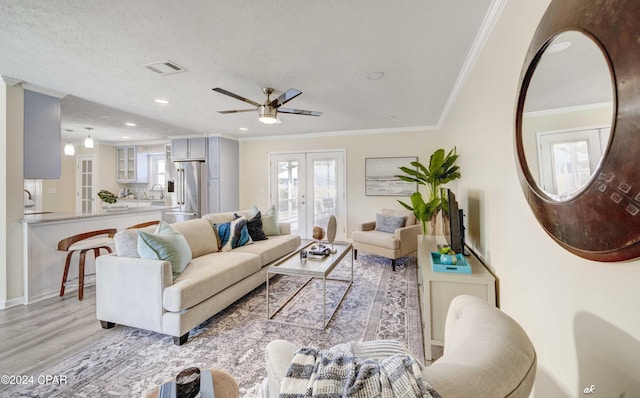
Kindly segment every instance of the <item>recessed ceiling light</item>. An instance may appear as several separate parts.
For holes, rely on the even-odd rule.
[[[370,80],[377,80],[381,79],[385,76],[384,72],[376,71],[378,72],[372,72],[366,75],[366,78]]]
[[[136,123],[128,122],[125,123],[126,126],[135,127],[136,125]]]
[[[155,101],[156,103],[163,104],[169,104],[170,102],[168,100],[164,99],[156,98]]]
[[[127,136],[121,136],[122,139],[128,139],[131,137]]]
[[[239,130],[242,131],[248,131],[248,128],[246,127],[240,127]]]

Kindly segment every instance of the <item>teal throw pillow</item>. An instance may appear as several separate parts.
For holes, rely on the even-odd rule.
[[[226,252],[238,247],[240,247],[252,243],[252,241],[247,228],[247,218],[243,216],[230,222],[215,225],[222,246],[220,251]]]
[[[143,231],[138,231],[138,237],[137,250],[141,258],[162,260],[171,262],[173,279],[177,278],[181,274],[192,259],[192,254],[189,246],[184,236],[173,228],[167,223],[162,221],[155,230],[155,234]]]
[[[270,206],[262,216],[262,225],[265,235],[270,236],[280,235],[280,230],[275,205]]]

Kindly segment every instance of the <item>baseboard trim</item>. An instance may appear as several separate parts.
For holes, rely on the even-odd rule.
[[[8,300],[0,300],[0,309],[5,309],[21,305],[24,303],[24,298],[22,297],[12,299]]]

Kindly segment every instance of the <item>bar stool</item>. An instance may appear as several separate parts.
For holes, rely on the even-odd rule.
[[[74,252],[80,251],[79,261],[78,282],[78,299],[83,300],[84,285],[85,259],[87,251],[93,250],[95,259],[100,255],[100,249],[106,249],[108,253],[113,252],[110,246],[114,242],[113,237],[118,229],[103,229],[79,234],[66,238],[58,242],[58,250],[68,252],[65,263],[65,266],[60,291],[60,297],[64,297],[65,288],[71,259]],[[100,237],[102,234],[107,236]]]
[[[154,225],[157,225],[161,222],[158,220],[154,221],[151,221],[145,222],[131,226],[130,226],[125,229],[128,229],[126,230],[143,228]]]

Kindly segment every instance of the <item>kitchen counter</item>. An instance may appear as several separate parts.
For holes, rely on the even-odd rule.
[[[144,207],[115,207],[98,210],[88,214],[82,213],[49,213],[25,215],[20,221],[23,226],[23,303],[27,304],[58,295],[62,278],[66,253],[57,250],[58,242],[68,237],[90,231],[114,228],[120,231],[138,223],[163,219],[164,212],[175,208],[171,206],[146,206]],[[89,253],[86,257],[86,265],[85,275],[95,274],[95,263],[93,254]],[[69,272],[69,281],[78,277],[78,254],[75,254]],[[73,297],[77,289],[68,286],[65,296]],[[85,281],[90,282],[92,278],[88,277]]]
[[[104,209],[99,209],[90,213],[84,213],[78,212],[74,213],[66,212],[35,212],[30,215],[28,210],[20,222],[23,223],[41,223],[63,221],[75,220],[101,217],[136,214],[171,210],[177,208],[176,206],[168,206],[134,206],[122,207],[116,206]]]

